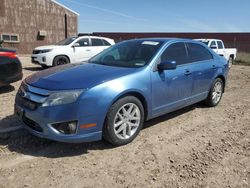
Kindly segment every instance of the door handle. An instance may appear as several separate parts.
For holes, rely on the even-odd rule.
[[[92,51],[90,49],[86,49],[87,52]]]
[[[216,69],[216,66],[214,65],[212,65],[212,69]]]
[[[188,76],[192,74],[189,70],[185,70],[187,71],[183,74],[187,76]]]

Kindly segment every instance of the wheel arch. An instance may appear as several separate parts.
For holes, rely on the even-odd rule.
[[[149,115],[149,106],[148,102],[146,98],[141,92],[135,91],[127,91],[122,93],[113,100],[110,106],[111,106],[117,101],[122,98],[126,97],[127,96],[133,96],[137,98],[142,103],[144,110],[144,120],[148,120],[147,119]]]
[[[234,58],[234,54],[231,54],[228,56],[233,58],[234,61],[235,56]]]

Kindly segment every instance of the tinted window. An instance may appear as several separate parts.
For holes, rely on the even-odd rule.
[[[188,43],[188,47],[189,61],[191,62],[202,61],[206,60],[213,59],[213,57],[211,53],[203,46],[199,44],[192,43]]]
[[[163,52],[163,53],[161,57],[161,61],[176,61],[177,65],[179,65],[184,64],[188,62],[187,54],[185,44],[183,43],[176,43],[171,45]]]
[[[223,49],[223,45],[221,41],[217,41],[218,49]]]
[[[91,39],[92,41],[92,46],[103,46],[103,43],[101,39],[96,39],[95,38]]]
[[[89,46],[89,39],[87,38],[83,38],[85,39],[81,39],[76,42],[79,43],[80,46]]]
[[[102,40],[104,45],[106,46],[110,46],[111,44],[107,41],[103,39],[104,40]]]

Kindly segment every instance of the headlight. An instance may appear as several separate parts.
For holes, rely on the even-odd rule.
[[[67,104],[75,102],[80,95],[83,91],[84,90],[77,90],[73,91],[65,91],[52,93],[46,100],[42,105],[43,107],[46,106],[54,106],[58,105]]]
[[[52,51],[52,49],[47,49],[43,50],[40,50],[40,53],[46,53]]]

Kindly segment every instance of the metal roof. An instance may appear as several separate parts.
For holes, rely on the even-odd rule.
[[[75,14],[78,16],[80,15],[80,14],[76,12],[71,9],[60,3],[55,0],[51,0],[51,1],[60,6]]]

